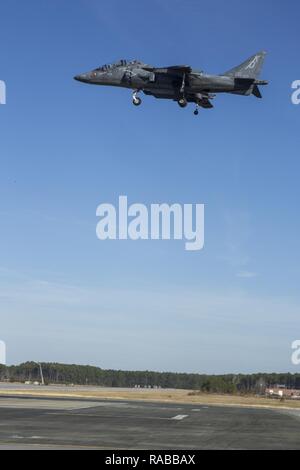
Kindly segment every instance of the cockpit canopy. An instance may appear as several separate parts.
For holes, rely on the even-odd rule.
[[[96,71],[106,71],[119,67],[123,67],[128,65],[132,65],[139,64],[139,61],[132,61],[128,62],[127,60],[123,59],[116,62],[110,64],[106,64],[101,66],[96,69]]]

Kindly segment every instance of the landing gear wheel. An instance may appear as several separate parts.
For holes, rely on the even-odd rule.
[[[132,102],[133,102],[134,105],[137,106],[141,105],[142,101],[140,97],[134,97]]]
[[[181,108],[185,108],[187,105],[188,104],[186,99],[185,98],[181,98],[178,100],[178,104]]]
[[[199,111],[197,108],[194,112],[194,114],[196,117],[199,113]]]

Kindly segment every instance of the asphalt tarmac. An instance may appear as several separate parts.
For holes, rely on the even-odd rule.
[[[163,450],[196,449],[300,449],[300,419],[299,412],[262,409],[231,407],[183,405],[172,404],[103,400],[94,400],[4,397],[0,397],[0,449],[46,449],[50,448],[73,449],[149,449]]]

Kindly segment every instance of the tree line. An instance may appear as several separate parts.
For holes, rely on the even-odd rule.
[[[154,388],[158,387],[165,388],[197,390],[202,392],[213,393],[241,394],[252,393],[263,393],[266,387],[281,384],[294,389],[300,389],[300,374],[283,373],[247,374],[209,375],[204,374],[140,371],[107,370],[92,366],[72,365],[53,363],[41,363],[45,384],[90,385],[112,387],[145,387]],[[0,381],[14,382],[41,381],[39,364],[32,362],[28,362],[19,365],[7,366],[0,366]]]

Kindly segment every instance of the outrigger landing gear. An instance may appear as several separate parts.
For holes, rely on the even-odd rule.
[[[140,97],[138,95],[139,90],[135,90],[133,93],[132,101],[135,106],[137,106],[141,105],[142,101]]]

